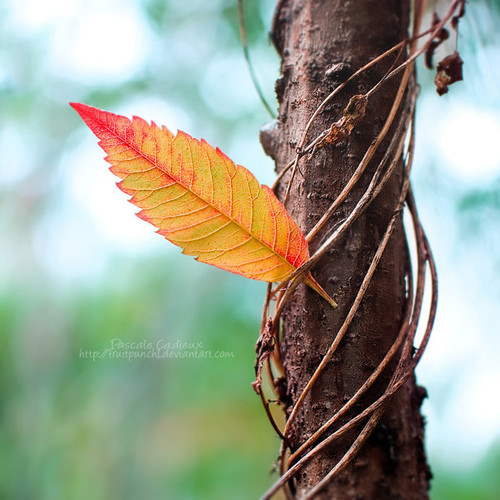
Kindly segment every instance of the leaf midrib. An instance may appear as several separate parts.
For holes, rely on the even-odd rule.
[[[147,161],[170,177],[174,182],[178,184],[188,191],[195,195],[195,196],[221,214],[257,241],[263,246],[269,249],[274,254],[292,268],[293,271],[297,269],[293,264],[267,244],[257,237],[250,231],[244,227],[238,222],[223,212],[217,207],[203,198],[197,193],[193,191],[183,183],[168,173],[155,162],[153,162],[149,156],[142,151],[136,148],[135,145],[120,136],[106,124],[99,121],[101,125],[105,127],[109,132],[122,141],[130,147]],[[164,132],[157,125],[159,132]],[[133,125],[133,120],[129,120],[130,124]],[[149,127],[153,128],[153,126],[146,123]],[[178,137],[178,133],[173,138],[175,139]],[[261,185],[259,182],[259,187],[261,190]],[[193,140],[197,140],[190,136]],[[237,168],[236,163],[234,168]]]

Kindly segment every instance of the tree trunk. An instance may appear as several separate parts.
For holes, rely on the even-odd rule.
[[[350,1],[280,0],[275,15],[273,40],[282,58],[282,75],[275,85],[280,109],[277,129],[263,134],[262,141],[266,150],[275,160],[278,172],[292,159],[307,121],[324,98],[353,72],[406,37],[409,14],[409,0],[364,0]],[[282,356],[285,373],[288,414],[323,357],[349,310],[394,210],[399,196],[403,167],[403,162],[370,207],[313,270],[313,275],[340,306],[335,311],[314,292],[301,285],[295,293],[283,316]],[[393,343],[401,326],[406,294],[404,276],[409,262],[402,220],[399,220],[356,316],[338,350],[304,401],[290,430],[290,449],[295,450],[352,396],[372,372]],[[422,392],[411,377],[392,399],[384,415],[357,457],[323,489],[317,498],[349,500],[426,499],[430,474],[423,449],[423,420],[419,412]],[[381,87],[370,99],[366,115],[349,138],[338,145],[327,145],[317,150],[313,157],[301,160],[301,173],[297,173],[286,207],[306,233],[312,228],[348,181],[366,150],[381,128],[394,100],[399,81],[398,77]],[[328,473],[360,432],[358,428],[324,449],[298,473],[294,485],[298,499]],[[316,120],[309,134],[310,141],[339,119],[350,97],[368,91],[388,70],[391,61],[374,67],[350,84]],[[353,192],[310,246],[311,254],[324,235],[346,217],[366,188],[388,142],[387,137]],[[395,367],[393,362],[355,408],[358,412],[384,392]],[[289,177],[288,173],[279,186],[278,195],[282,200]]]

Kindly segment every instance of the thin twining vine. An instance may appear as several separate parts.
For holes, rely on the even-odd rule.
[[[240,35],[244,57],[247,65],[252,82],[260,99],[262,104],[272,119],[275,119],[275,114],[268,103],[260,85],[252,63],[250,57],[246,35],[245,16],[243,2],[243,0],[238,0],[238,12]]]
[[[434,22],[432,28],[398,44],[360,69],[327,96],[312,115],[304,130],[294,159],[281,171],[273,188],[277,186],[287,172],[292,169],[285,193],[285,202],[291,189],[300,159],[312,155],[326,142],[335,143],[345,138],[364,115],[369,97],[386,81],[403,71],[401,81],[388,117],[380,133],[370,146],[347,184],[306,238],[310,242],[331,218],[359,180],[399,113],[399,121],[396,125],[395,133],[367,188],[350,214],[327,238],[307,262],[273,290],[269,284],[262,316],[260,343],[256,366],[257,378],[254,387],[261,397],[271,422],[282,439],[281,460],[281,477],[265,494],[262,500],[269,499],[292,479],[302,466],[322,449],[367,418],[366,424],[344,455],[324,478],[304,495],[304,499],[311,499],[343,468],[353,459],[382,416],[387,402],[412,374],[422,356],[429,339],[435,316],[437,300],[437,274],[430,247],[419,219],[409,180],[413,156],[415,103],[417,91],[413,76],[415,59],[424,53],[428,54],[439,34],[451,18],[454,29],[463,12],[463,0],[454,0],[442,20]],[[282,374],[283,370],[279,352],[279,339],[278,330],[281,313],[304,273],[308,272],[373,201],[401,161],[403,154],[405,167],[399,199],[385,232],[348,314],[327,352],[295,404],[282,432],[274,420],[262,388],[262,369],[265,368],[271,387],[276,379],[273,369]],[[287,437],[292,423],[304,398],[339,345],[355,314],[380,260],[405,203],[411,216],[417,252],[417,279],[414,292],[411,265],[406,277],[409,285],[405,313],[400,331],[393,344],[373,373],[343,407],[287,458]],[[343,117],[306,145],[307,135],[312,124],[328,103],[353,79],[386,57],[399,51],[396,61],[406,46],[409,51],[408,59],[394,67],[366,94],[352,97]],[[398,351],[400,355],[397,366],[385,391],[376,401],[320,442],[320,439],[361,397],[387,366]],[[426,329],[418,349],[413,354],[413,345],[421,313],[425,284],[426,269],[429,270],[431,281],[431,300]],[[424,7],[423,2],[416,0],[413,33],[418,33]],[[417,39],[428,36],[422,47],[417,50]],[[269,316],[271,299],[276,299],[274,314]],[[275,397],[279,402],[279,389]]]

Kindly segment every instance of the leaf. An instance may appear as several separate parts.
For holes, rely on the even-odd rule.
[[[452,55],[445,57],[438,65],[435,79],[436,91],[440,97],[448,92],[448,86],[458,81],[462,81],[463,77],[462,70],[463,62],[459,54],[455,51]]]
[[[105,159],[112,165],[110,170],[122,180],[116,185],[131,197],[130,201],[142,210],[136,215],[158,228],[157,232],[198,260],[249,278],[270,282],[280,282],[309,259],[308,247],[303,233],[271,190],[266,185],[261,185],[247,169],[232,162],[226,155],[203,140],[199,141],[180,131],[175,136],[165,127],[158,127],[154,122],[150,124],[138,117],[128,118],[78,103],[70,103],[100,141],[99,144],[108,155]],[[333,301],[309,273],[303,280],[333,305]]]

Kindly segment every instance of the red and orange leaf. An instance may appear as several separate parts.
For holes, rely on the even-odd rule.
[[[130,201],[142,210],[136,215],[155,226],[160,234],[198,260],[249,278],[270,282],[281,282],[309,258],[307,243],[301,230],[271,190],[266,185],[261,185],[247,169],[234,163],[218,149],[215,149],[203,140],[199,141],[180,131],[175,136],[165,127],[158,127],[154,122],[150,124],[138,117],[129,118],[73,102],[71,105],[100,140],[99,144],[107,154],[106,160],[111,164],[110,170],[122,180],[116,185],[131,197]],[[308,275],[306,282],[324,296],[326,292]]]

